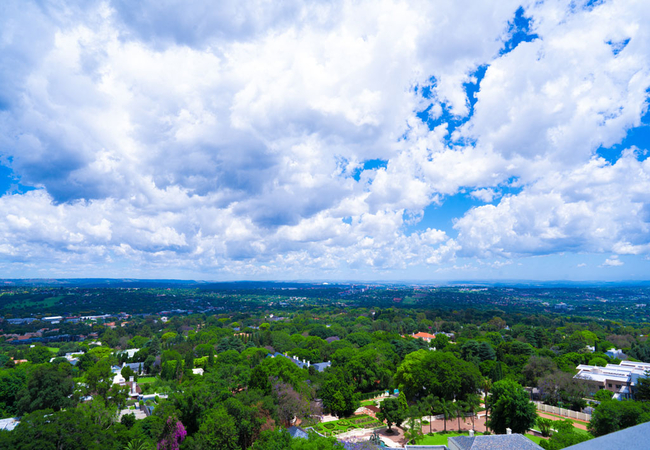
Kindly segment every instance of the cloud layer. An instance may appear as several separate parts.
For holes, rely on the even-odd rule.
[[[503,261],[534,255],[587,252],[610,255],[604,266],[621,266],[618,256],[650,254],[650,167],[643,148],[629,149],[613,160],[602,159],[601,151],[621,142],[630,128],[640,126],[647,111],[650,82],[650,12],[642,1],[586,2],[460,2],[224,2],[187,5],[183,2],[128,2],[117,0],[72,7],[56,2],[3,2],[0,12],[0,162],[11,168],[22,184],[37,189],[0,196],[0,264],[13,275],[47,268],[47,273],[81,275],[91,267],[105,267],[111,275],[127,276],[133,268],[150,277],[177,267],[197,277],[345,277],[349,273],[384,274],[416,267],[436,269],[462,258]],[[420,225],[425,209],[464,192],[487,204],[469,209],[455,220],[454,233]],[[525,20],[528,39],[516,28]]]

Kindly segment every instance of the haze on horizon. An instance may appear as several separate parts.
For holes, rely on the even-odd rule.
[[[0,278],[165,278],[211,280],[644,280],[650,272],[650,115],[650,9],[645,1],[441,1],[223,2],[95,1],[83,2],[6,0],[0,8]]]

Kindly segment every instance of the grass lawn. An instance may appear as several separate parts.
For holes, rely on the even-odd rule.
[[[588,422],[582,421],[567,417],[552,413],[547,412],[543,412],[544,414],[559,418],[560,419],[567,419],[573,422],[574,423],[579,423],[584,425],[588,425]],[[541,416],[537,415],[540,417],[543,417]]]
[[[139,383],[151,383],[155,381],[157,379],[154,377],[139,377],[137,381]]]
[[[440,433],[436,433],[432,436],[426,435],[417,441],[418,445],[448,445],[447,438],[462,435],[468,435],[467,431],[463,433],[453,432],[449,432],[445,434]]]
[[[580,429],[576,427],[574,427],[575,432],[580,435],[588,436],[593,438],[594,437],[592,434],[585,430]]]
[[[525,434],[525,437],[529,438],[532,441],[539,445],[540,445],[540,441],[544,440],[545,439],[539,436],[536,436],[528,434]]]
[[[377,403],[373,400],[365,400],[367,401],[362,401],[361,404],[363,406],[373,406]]]
[[[58,353],[59,349],[60,348],[50,347],[46,347],[50,352],[54,353]]]

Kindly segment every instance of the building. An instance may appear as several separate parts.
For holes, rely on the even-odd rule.
[[[623,360],[627,360],[627,355],[625,355],[621,349],[617,349],[611,348],[604,353],[611,358],[615,358]]]
[[[427,342],[431,342],[431,340],[435,339],[436,336],[434,334],[430,334],[425,332],[417,332],[419,333],[412,334],[412,337],[416,339],[422,339]]]
[[[543,448],[523,435],[519,434],[513,434],[509,432],[504,435],[476,435],[475,437],[471,431],[469,436],[456,436],[448,438],[448,446],[449,450],[486,450],[495,449],[506,450],[510,449],[515,450],[538,450]]]
[[[61,316],[51,316],[49,317],[44,317],[40,320],[53,324],[57,324],[60,323],[63,319],[63,317]]]
[[[650,371],[650,363],[623,361],[618,365],[608,364],[604,367],[587,365],[581,365],[577,366],[578,373],[573,378],[583,380],[590,386],[590,394],[594,394],[599,390],[606,389],[614,393],[613,398],[619,400],[630,399],[634,399],[634,394],[638,383],[638,379],[646,377],[646,372]]]
[[[298,366],[300,368],[308,368],[312,366],[319,372],[323,372],[326,368],[331,366],[331,362],[329,361],[318,363],[313,364],[306,360],[301,360],[297,358],[289,356],[286,353],[284,354],[277,352],[276,353],[267,355],[267,357],[275,358],[276,357],[283,357],[288,359]]]

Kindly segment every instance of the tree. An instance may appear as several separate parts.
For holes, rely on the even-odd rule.
[[[544,449],[551,450],[559,450],[583,442],[592,438],[590,435],[583,433],[577,433],[571,420],[567,419],[559,421],[552,421],[548,419],[556,430],[551,436],[549,440],[541,440],[540,444]]]
[[[599,436],[613,432],[650,420],[650,404],[645,402],[625,401],[605,401],[598,406],[592,414],[589,429],[595,436]]]
[[[134,412],[129,414],[125,414],[121,417],[120,421],[126,428],[131,429],[135,423],[136,420]]]
[[[420,350],[407,355],[397,370],[395,376],[395,381],[405,393],[408,399],[421,399],[431,394],[449,400],[456,398],[463,399],[469,394],[476,393],[482,375],[474,364],[459,359],[451,352]]]
[[[443,415],[444,428],[444,432],[447,431],[446,427],[446,423],[448,419],[452,417],[453,412],[452,407],[453,402],[445,399],[436,397],[437,411]]]
[[[239,449],[237,431],[234,419],[226,412],[224,408],[220,408],[209,412],[203,421],[197,433],[191,437],[191,442],[188,438],[188,443],[184,444],[184,448],[188,447],[195,449],[212,449],[235,450]]]
[[[641,401],[650,401],[650,371],[645,371],[644,377],[640,377],[637,382],[637,389],[635,395],[635,399]]]
[[[290,384],[282,382],[277,382],[272,389],[273,396],[276,400],[278,417],[284,425],[288,427],[291,423],[294,417],[304,418],[305,416],[309,414],[309,403],[299,392],[295,391]]]
[[[547,418],[539,417],[538,417],[536,422],[539,429],[543,437],[549,437],[551,433],[551,428],[553,425],[553,420]]]
[[[114,377],[112,372],[110,363],[108,359],[104,358],[92,367],[86,374],[86,383],[89,394],[94,392],[100,395],[106,402],[108,395],[108,393],[112,386]]]
[[[601,402],[607,401],[612,399],[614,393],[606,389],[599,389],[594,395],[594,399]]]
[[[463,415],[465,409],[460,400],[455,402],[453,402],[451,406],[452,414],[456,416],[458,425],[458,431],[461,432],[461,428],[460,419]]]
[[[397,398],[387,398],[380,403],[380,410],[377,414],[377,418],[382,421],[386,421],[388,428],[388,432],[392,431],[392,424],[400,426],[404,420],[406,416],[406,412],[402,409]]]
[[[19,394],[19,399],[16,405],[16,409],[21,412],[30,412],[45,409],[50,409],[57,411],[72,405],[71,397],[73,393],[74,383],[68,373],[54,366],[46,365],[40,365],[35,367],[29,375],[26,386]]]
[[[471,413],[472,425],[472,429],[475,430],[475,422],[476,410],[480,407],[481,401],[479,394],[473,394],[468,396],[464,403],[465,411]]]
[[[262,432],[257,440],[253,443],[252,450],[283,450],[290,449],[292,440],[291,436],[285,428],[278,428],[274,430],[266,430]]]
[[[319,393],[323,402],[323,406],[333,414],[339,417],[346,417],[354,413],[359,404],[358,397],[354,392],[352,385],[346,382],[341,371],[332,374],[323,385]]]
[[[489,421],[489,425],[492,430],[497,433],[502,434],[506,432],[506,428],[510,428],[514,433],[525,433],[535,422],[537,416],[535,405],[529,401],[527,392],[517,383],[511,380],[506,379],[495,383],[492,388],[492,393],[488,399],[488,404],[490,405],[491,415]]]
[[[187,435],[187,433],[182,423],[175,418],[170,416],[166,421],[159,439],[157,447],[158,450],[178,450],[180,445],[184,440]]]
[[[404,433],[408,443],[416,444],[419,437],[423,436],[422,435],[421,414],[417,408],[409,412],[408,422],[408,427]]]

